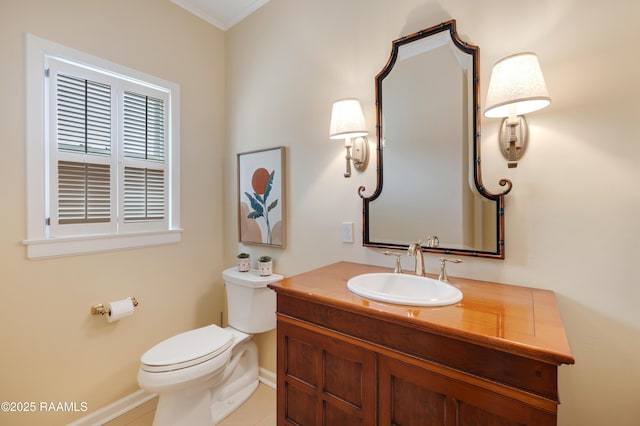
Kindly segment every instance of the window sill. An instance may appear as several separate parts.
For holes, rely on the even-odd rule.
[[[111,251],[144,247],[178,243],[181,239],[181,235],[182,229],[168,231],[145,233],[135,233],[112,235],[99,235],[83,237],[68,237],[44,239],[26,240],[22,242],[27,246],[27,257],[30,259],[39,259],[104,252]]]

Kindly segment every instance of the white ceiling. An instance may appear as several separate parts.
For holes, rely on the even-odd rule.
[[[270,0],[170,0],[174,3],[180,6],[224,31],[230,28],[266,4]]]

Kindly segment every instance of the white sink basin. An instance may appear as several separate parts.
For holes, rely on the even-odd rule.
[[[369,299],[391,303],[415,306],[441,306],[455,304],[463,298],[462,292],[449,284],[429,278],[406,274],[388,273],[372,273],[356,276],[347,281],[347,286],[350,291],[358,295]]]

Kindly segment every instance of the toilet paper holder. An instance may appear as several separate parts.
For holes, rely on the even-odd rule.
[[[108,307],[101,303],[102,304],[97,304],[92,306],[91,309],[91,314],[94,315],[109,315],[110,311]],[[135,297],[130,297],[131,300],[134,307],[137,307],[139,303],[136,299]]]

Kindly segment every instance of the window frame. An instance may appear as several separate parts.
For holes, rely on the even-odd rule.
[[[180,212],[180,93],[179,85],[32,35],[26,34],[26,137],[27,237],[23,242],[27,247],[27,258],[34,259],[99,252],[176,243],[181,241]],[[45,75],[48,57],[61,61],[67,61],[75,65],[94,70],[156,90],[166,92],[168,101],[166,106],[167,122],[167,143],[165,155],[166,189],[167,193],[166,204],[167,214],[165,227],[158,229],[153,226],[122,226],[104,233],[94,233],[90,229],[88,234],[68,236],[51,236],[47,222],[50,203],[49,175],[52,167],[48,143],[49,119],[45,105],[48,96]],[[123,223],[120,195],[116,195],[115,219]],[[122,161],[121,152],[115,152],[116,162]],[[120,173],[122,166],[113,171]]]

